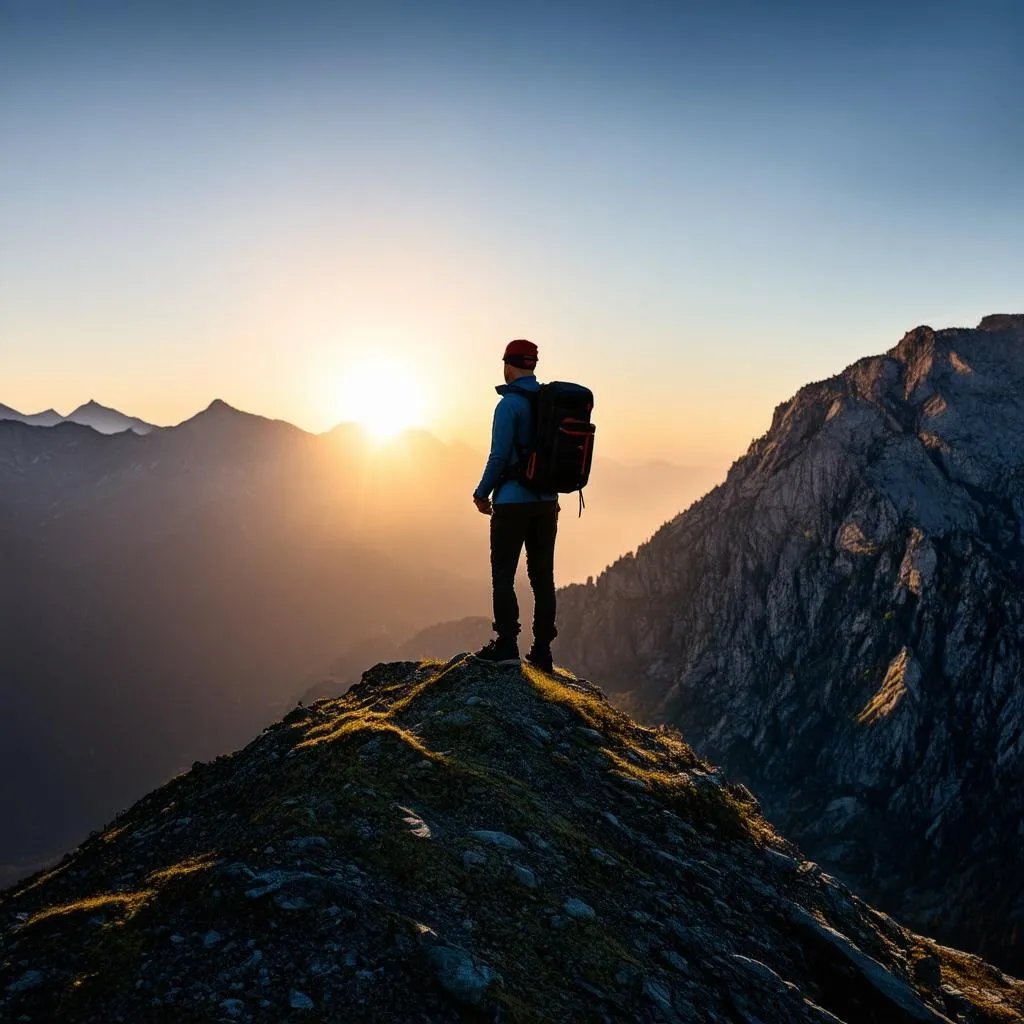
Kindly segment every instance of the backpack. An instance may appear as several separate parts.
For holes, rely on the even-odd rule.
[[[529,391],[510,385],[508,389],[529,398],[532,407],[534,430],[531,443],[519,452],[519,461],[507,470],[507,477],[536,492],[580,493],[580,515],[584,506],[582,491],[588,481],[591,467],[596,426],[589,421],[594,402],[592,393],[588,388],[573,383],[556,381],[541,385],[536,391]]]

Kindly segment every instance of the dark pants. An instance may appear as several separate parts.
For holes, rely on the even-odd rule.
[[[494,629],[500,638],[515,639],[520,631],[519,608],[514,587],[515,577],[521,552],[525,544],[528,574],[534,596],[534,642],[541,646],[549,644],[558,635],[555,624],[556,606],[553,564],[559,506],[556,500],[494,504],[490,525],[490,546],[493,592]]]

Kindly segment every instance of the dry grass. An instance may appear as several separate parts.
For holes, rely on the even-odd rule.
[[[196,857],[189,858],[154,872],[149,875],[147,880],[152,883],[164,883],[211,868],[217,861],[217,856],[213,853],[207,853]]]
[[[295,746],[299,750],[328,744],[364,734],[366,741],[383,734],[389,734],[394,736],[424,758],[435,760],[444,760],[441,756],[429,749],[416,734],[389,721],[390,714],[375,712],[363,713],[355,712],[346,715],[325,725],[317,726],[309,730],[306,738]]]
[[[26,928],[56,917],[62,917],[73,914],[116,908],[123,911],[126,917],[130,917],[158,893],[156,889],[145,889],[137,891],[103,894],[45,908],[29,918],[25,924]]]
[[[128,920],[158,895],[165,886],[180,879],[211,868],[217,861],[216,854],[209,853],[186,859],[151,873],[146,880],[148,884],[146,888],[130,891],[104,893],[46,907],[33,914],[25,923],[26,928],[51,919],[77,914],[114,910],[119,911],[121,921]],[[124,830],[115,828],[115,833]]]
[[[938,957],[941,962],[941,976],[943,984],[950,984],[961,992],[992,1021],[1021,1022],[1020,1008],[1024,1001],[1024,982],[1004,975],[1000,971],[977,956],[944,946],[927,939],[921,939],[915,950],[918,954]]]

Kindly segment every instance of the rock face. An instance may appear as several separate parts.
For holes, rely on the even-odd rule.
[[[51,870],[0,896],[0,1019],[73,1022],[148,1021],[610,1021],[792,1024],[1011,1021],[1024,1012],[1024,986],[979,960],[921,938],[866,905],[772,831],[745,788],[726,784],[672,732],[639,727],[583,679],[487,665],[461,656],[448,663],[380,664],[343,698],[297,708],[240,752],[194,768],[145,798]]]
[[[872,901],[929,934],[973,949],[1017,971],[1024,969],[1024,841],[1024,316],[987,316],[977,330],[916,328],[884,356],[863,359],[833,379],[809,385],[776,410],[770,430],[731,468],[726,481],[588,587],[571,587],[560,596],[561,658],[598,678],[639,714],[679,726],[696,749],[754,789],[768,818]]]

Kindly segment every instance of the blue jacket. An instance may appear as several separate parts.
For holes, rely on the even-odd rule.
[[[513,391],[509,384],[496,386],[496,392],[502,396],[495,409],[492,428],[491,448],[481,481],[474,492],[474,497],[480,499],[488,497],[493,490],[493,503],[499,504],[545,500],[557,500],[557,494],[538,494],[514,480],[498,481],[505,469],[519,461],[519,451],[530,444],[533,429],[531,404],[528,398]],[[534,374],[516,379],[515,388],[535,392],[540,386]]]

